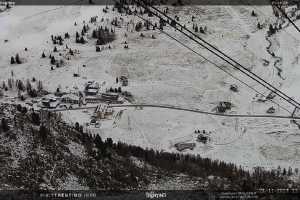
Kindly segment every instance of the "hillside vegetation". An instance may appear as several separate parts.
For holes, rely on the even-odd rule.
[[[262,188],[280,188],[288,185],[297,187],[289,178],[292,174],[292,170],[281,169],[270,171],[265,171],[261,168],[257,168],[251,173],[235,165],[194,155],[186,155],[161,152],[130,145],[119,142],[115,142],[108,137],[104,142],[98,134],[95,138],[84,132],[81,126],[77,122],[73,128],[62,121],[60,114],[45,112],[37,112],[18,105],[1,104],[0,115],[1,120],[0,129],[1,174],[0,179],[0,189],[16,188],[22,189],[146,189],[170,180],[175,180],[174,188],[186,188],[183,186],[193,183],[193,189],[205,189],[216,190],[220,189],[241,190],[252,190]],[[184,177],[177,181],[177,177]]]

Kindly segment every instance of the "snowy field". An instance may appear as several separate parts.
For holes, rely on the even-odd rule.
[[[165,104],[200,109],[204,111],[212,111],[219,101],[231,101],[234,106],[230,112],[240,114],[265,114],[267,109],[273,106],[277,109],[275,115],[290,115],[286,111],[275,106],[271,102],[260,103],[256,101],[260,96],[166,36],[158,30],[144,31],[145,37],[139,37],[140,33],[127,31],[125,24],[120,28],[116,28],[117,38],[111,45],[112,49],[107,49],[99,53],[95,51],[95,40],[90,40],[83,45],[74,43],[75,31],[81,31],[84,19],[87,23],[91,16],[97,16],[111,19],[120,15],[114,12],[103,13],[101,7],[68,6],[64,7],[50,6],[17,6],[10,10],[0,13],[0,81],[5,80],[14,72],[15,78],[25,80],[34,77],[42,81],[48,90],[53,91],[59,86],[65,91],[81,88],[87,80],[96,80],[107,88],[114,86],[116,77],[125,69],[129,74],[129,86],[125,88],[132,93],[136,103]],[[173,146],[176,142],[196,142],[196,148],[185,152],[236,163],[248,168],[259,166],[268,168],[287,167],[300,167],[300,131],[297,126],[286,119],[266,119],[228,118],[202,115],[193,113],[155,108],[147,108],[141,109],[127,108],[116,110],[111,120],[102,121],[100,128],[89,128],[93,134],[100,134],[103,138],[110,137],[114,140],[167,151],[177,151]],[[300,101],[299,84],[299,46],[300,34],[291,26],[287,26],[269,38],[271,46],[266,38],[269,23],[275,23],[276,19],[270,6],[249,7],[243,6],[201,6],[197,7],[182,7],[169,10],[174,15],[178,15],[182,24],[192,29],[191,16],[196,16],[195,22],[202,26],[207,26],[207,34],[201,36],[275,86],[280,88],[289,95]],[[65,66],[51,71],[49,59],[41,59],[42,52],[54,55],[67,51],[58,45],[58,53],[52,53],[53,47],[50,36],[70,32],[71,38],[64,43],[74,49],[78,49],[80,53],[67,62]],[[221,66],[226,64],[170,28],[165,30]],[[90,122],[91,111],[84,113],[80,111],[66,111],[63,116],[72,123],[78,122],[82,124]],[[211,141],[205,145],[196,141],[195,129],[211,131]],[[266,49],[269,45],[272,52],[281,58],[282,77],[278,77],[274,63],[276,59],[269,54]],[[18,53],[25,63],[19,65],[10,65],[10,57]],[[245,81],[266,95],[270,94],[250,80],[240,76]],[[121,16],[127,21],[140,21],[136,16]],[[229,90],[231,84],[238,84],[239,92],[235,93]],[[276,98],[275,99],[292,112],[293,108]],[[73,73],[79,70],[82,77],[74,78]],[[130,49],[124,49],[122,43],[126,40]],[[257,22],[263,24],[263,29],[257,30]],[[257,17],[251,17],[252,9],[257,13]],[[268,66],[264,66],[264,60],[271,62]],[[225,66],[235,75],[235,70]],[[151,38],[152,33],[157,39]],[[25,46],[29,51],[24,51]]]

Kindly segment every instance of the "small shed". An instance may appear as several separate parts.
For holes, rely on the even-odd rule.
[[[41,107],[49,108],[53,108],[52,109],[57,107],[58,106],[60,102],[59,101],[54,95],[47,95],[41,99],[40,104]]]
[[[102,92],[101,97],[104,101],[118,101],[119,97],[119,94],[115,93],[103,93]]]

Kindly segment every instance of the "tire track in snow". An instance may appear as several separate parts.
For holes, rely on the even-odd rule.
[[[237,114],[228,114],[212,112],[204,111],[198,110],[200,109],[185,108],[177,106],[166,105],[158,104],[114,104],[108,106],[112,108],[117,107],[118,108],[125,107],[148,107],[157,108],[170,109],[196,113],[208,115],[223,117],[231,117],[250,118],[268,118],[287,119],[296,119],[300,120],[300,117],[285,116],[279,115],[257,115]],[[83,107],[68,109],[52,109],[54,110],[49,109],[48,111],[53,112],[58,112],[72,110],[92,109],[94,109],[97,107],[95,106],[92,106],[88,107]]]

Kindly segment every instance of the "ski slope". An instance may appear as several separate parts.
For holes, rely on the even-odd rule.
[[[145,37],[141,38],[139,33],[126,30],[126,22],[133,21],[137,23],[139,19],[133,16],[122,16],[111,11],[106,14],[101,11],[103,7],[93,6],[17,6],[10,10],[0,13],[0,81],[7,80],[13,70],[15,78],[25,80],[34,77],[43,81],[45,87],[50,91],[55,91],[58,86],[66,92],[82,88],[87,80],[96,80],[106,88],[115,87],[115,77],[120,75],[125,68],[129,74],[129,87],[123,88],[132,93],[136,103],[153,104],[165,104],[207,111],[211,112],[220,101],[231,101],[234,106],[230,112],[232,114],[265,114],[267,109],[274,105],[270,102],[257,102],[260,96],[169,38],[158,30],[144,31]],[[275,169],[279,165],[286,167],[300,167],[299,146],[299,135],[300,131],[296,125],[285,119],[231,119],[223,117],[205,116],[179,111],[145,108],[141,110],[130,108],[124,108],[120,116],[111,120],[103,121],[100,128],[89,128],[93,134],[99,134],[104,138],[108,137],[125,142],[166,151],[176,151],[172,145],[177,142],[196,140],[195,129],[212,131],[212,141],[206,145],[197,142],[195,149],[184,152],[236,163],[248,168],[258,166]],[[300,72],[298,67],[300,34],[294,30],[292,26],[288,26],[271,37],[271,50],[282,59],[281,66],[283,79],[278,76],[273,64],[277,61],[265,49],[270,45],[266,38],[268,24],[277,22],[270,6],[249,7],[245,6],[196,6],[190,7],[170,8],[170,14],[180,16],[180,22],[192,29],[191,15],[196,15],[194,23],[208,28],[207,34],[201,36],[269,82],[300,101],[298,89]],[[89,18],[96,15],[105,19],[104,24],[109,25],[106,19],[121,17],[125,20],[120,28],[116,28],[117,38],[111,45],[112,49],[106,49],[99,53],[95,52],[95,41],[89,40],[87,44],[81,45],[74,42],[75,31],[81,31],[84,19],[88,23]],[[41,59],[42,52],[54,54],[50,36],[70,32],[71,38],[64,43],[74,49],[78,49],[80,53],[67,62],[65,66],[51,71],[49,59]],[[233,74],[238,73],[221,61],[172,29],[166,27],[166,31],[216,63],[223,66]],[[83,124],[90,121],[90,115],[81,111],[69,111],[64,113],[65,118],[72,123],[79,122]],[[18,53],[25,63],[19,65],[10,65],[10,57]],[[242,77],[245,81],[266,95],[270,93],[253,82]],[[239,92],[235,93],[229,90],[230,84],[238,84]],[[277,115],[289,115],[286,111],[275,106]],[[293,112],[293,109],[277,98],[274,99]],[[264,25],[263,29],[257,30],[256,26],[258,21]],[[73,73],[79,70],[82,77],[74,78]],[[257,18],[250,16],[253,9],[259,14]],[[126,40],[130,48],[125,50],[122,43]],[[65,53],[64,47],[58,46],[59,53]],[[264,66],[263,59],[270,62],[268,66]],[[116,109],[115,116],[121,109]],[[152,34],[157,39],[151,39]],[[26,46],[29,51],[23,51]]]

